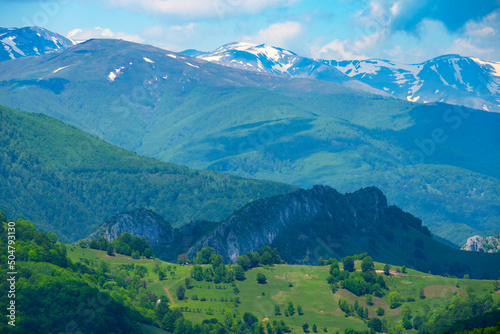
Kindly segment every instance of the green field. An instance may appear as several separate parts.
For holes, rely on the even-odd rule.
[[[284,320],[287,325],[291,326],[294,332],[302,332],[302,325],[305,321],[311,326],[316,324],[320,333],[325,326],[329,333],[342,332],[348,327],[359,330],[367,330],[365,321],[357,317],[346,317],[337,304],[340,298],[346,298],[351,305],[356,301],[363,307],[368,308],[370,318],[376,317],[376,309],[380,306],[386,310],[385,317],[391,326],[401,323],[402,318],[400,314],[401,308],[406,304],[410,309],[413,316],[422,315],[426,308],[435,309],[449,301],[454,294],[466,295],[468,289],[473,288],[478,296],[494,293],[493,281],[448,278],[427,274],[409,269],[405,275],[391,270],[392,276],[385,278],[390,291],[399,291],[402,301],[412,297],[415,301],[402,303],[399,308],[389,309],[388,291],[382,298],[373,297],[373,306],[368,306],[366,296],[358,297],[345,289],[340,289],[333,295],[326,281],[329,267],[293,265],[279,265],[267,268],[256,268],[246,272],[246,280],[234,283],[240,292],[235,294],[233,284],[216,284],[209,282],[192,280],[193,287],[186,291],[187,300],[178,301],[176,295],[177,288],[185,283],[185,279],[190,275],[191,267],[161,262],[162,267],[170,266],[171,270],[167,272],[167,279],[160,281],[153,271],[155,265],[152,259],[135,259],[121,255],[110,256],[101,251],[70,246],[68,250],[68,257],[75,261],[84,261],[103,260],[111,265],[130,264],[142,265],[148,267],[148,273],[144,278],[147,282],[147,290],[156,294],[162,300],[169,299],[171,307],[181,307],[185,317],[195,323],[200,323],[205,319],[213,317],[223,321],[223,314],[226,309],[231,309],[240,313],[251,312],[263,321]],[[293,302],[295,309],[300,304],[304,314],[285,317],[284,312],[289,302]],[[267,279],[267,284],[257,284],[256,277],[258,273],[263,273]],[[421,300],[418,293],[422,287],[427,298]],[[275,315],[275,304],[281,308],[281,315]],[[382,270],[384,264],[376,263],[375,270]],[[145,333],[154,333],[155,329],[146,328]],[[240,304],[234,303],[235,297],[239,298]],[[355,265],[358,270],[360,266],[359,260]],[[192,300],[196,294],[198,300]]]

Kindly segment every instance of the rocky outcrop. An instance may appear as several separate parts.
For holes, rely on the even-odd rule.
[[[86,240],[98,239],[102,237],[109,241],[111,241],[126,232],[138,237],[145,237],[151,246],[156,256],[169,261],[175,262],[178,255],[187,252],[190,247],[203,236],[214,229],[218,224],[213,222],[205,221],[195,221],[175,229],[162,217],[153,211],[146,209],[136,209],[134,210],[118,214],[109,219],[88,236]]]
[[[311,264],[316,264],[319,258],[327,259],[331,257],[339,259],[347,255],[367,253],[376,261],[408,267],[435,274],[448,274],[459,277],[468,273],[472,279],[496,275],[500,269],[500,254],[488,254],[498,242],[500,236],[484,238],[488,243],[474,242],[476,250],[482,245],[486,252],[466,252],[444,245],[433,239],[428,229],[423,225],[421,220],[395,206],[389,206],[383,193],[374,186],[343,195],[329,186],[316,186],[308,190],[300,189],[284,195],[257,200],[246,205],[221,222],[196,221],[175,229],[160,216],[149,210],[141,209],[119,214],[108,220],[92,234],[90,238],[105,238],[110,240],[126,232],[147,238],[156,256],[167,261],[177,261],[178,254],[187,253],[193,259],[202,247],[210,246],[227,261],[235,262],[239,256],[247,252],[253,252],[267,245],[277,249],[282,259],[289,263],[301,263],[305,260]]]
[[[316,186],[309,190],[297,190],[291,193],[275,197],[258,200],[240,209],[222,223],[210,234],[198,242],[188,251],[192,257],[203,247],[210,246],[227,260],[235,262],[239,256],[248,251],[253,252],[266,245],[276,246],[284,259],[291,262],[300,261],[306,257],[312,263],[320,257],[337,257],[345,251],[362,250],[366,241],[365,234],[375,233],[387,210],[387,200],[380,190],[373,187],[362,189],[351,194],[342,195],[329,186]],[[349,247],[337,247],[342,243],[350,243]]]
[[[168,222],[167,222],[159,215],[150,210],[144,209],[137,209],[135,210],[118,214],[109,219],[91,234],[87,239],[97,239],[104,237],[107,241],[111,241],[126,232],[136,236],[145,237],[153,249],[162,244],[169,243],[173,240],[174,230]]]
[[[462,247],[461,250],[481,252],[496,253],[500,253],[500,235],[493,236],[483,237],[476,235],[477,236],[470,237],[467,241]]]

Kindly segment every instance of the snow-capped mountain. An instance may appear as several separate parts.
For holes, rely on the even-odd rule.
[[[326,62],[319,61],[312,59],[300,56],[290,51],[280,48],[269,46],[264,44],[258,45],[247,43],[230,43],[219,48],[212,52],[198,54],[197,58],[227,66],[248,70],[294,77],[301,77],[321,79],[336,82],[343,81],[347,78],[340,71]],[[194,50],[187,50],[182,53],[194,55]]]
[[[4,61],[28,56],[39,55],[65,49],[75,44],[76,43],[61,35],[39,27],[25,27],[21,28],[0,28],[0,41],[1,45],[0,50],[0,61]]]
[[[500,62],[488,61],[456,55],[447,55],[435,58],[419,64],[403,64],[381,59],[342,61],[314,59],[300,56],[290,51],[275,47],[245,43],[230,43],[208,53],[194,50],[187,50],[186,54],[223,65],[253,71],[270,73],[293,77],[304,77],[337,82],[350,87],[374,93],[385,94],[410,101],[423,103],[434,102],[442,102],[466,106],[489,111],[500,112]]]
[[[396,97],[422,103],[433,102],[442,102],[491,111],[500,112],[500,63],[455,55],[444,55],[419,64],[408,65],[379,59],[372,59],[360,61],[344,61],[340,62],[330,61],[330,64],[350,77],[366,83],[373,87],[384,91]]]

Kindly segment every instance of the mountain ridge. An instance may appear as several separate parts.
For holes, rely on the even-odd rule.
[[[309,77],[317,79],[347,84],[354,79],[368,85],[374,89],[372,93],[386,94],[409,101],[426,103],[433,102],[442,102],[495,112],[500,112],[500,63],[472,57],[464,57],[454,54],[444,55],[416,64],[405,64],[383,59],[374,58],[363,60],[347,60],[341,61],[318,59],[299,56],[291,51],[276,47],[246,43],[233,42],[220,47],[212,52],[192,52],[192,56],[226,66],[261,72],[273,73],[293,77]],[[366,91],[369,88],[351,83],[351,87]]]

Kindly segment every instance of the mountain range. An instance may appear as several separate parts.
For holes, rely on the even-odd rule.
[[[384,59],[346,60],[342,61],[308,58],[285,49],[263,44],[259,45],[245,42],[234,42],[222,46],[211,52],[200,51],[191,49],[180,53],[230,67],[297,78],[309,78],[337,82],[349,87],[363,91],[420,103],[441,102],[466,106],[472,108],[495,112],[500,112],[500,62],[490,61],[472,57],[465,57],[458,55],[445,55],[417,64],[404,64]],[[76,42],[61,35],[39,27],[25,27],[21,28],[0,28],[0,43],[4,47],[0,49],[0,61],[64,50],[69,47],[73,46]]]
[[[0,103],[29,112],[43,113],[64,121],[111,143],[140,154],[193,168],[227,172],[244,177],[284,182],[305,188],[320,184],[330,185],[342,193],[355,191],[361,187],[377,186],[387,195],[388,201],[421,218],[434,234],[461,246],[471,235],[490,235],[499,233],[500,191],[498,168],[500,161],[497,146],[500,139],[496,129],[500,120],[498,114],[439,103],[419,104],[352,89],[343,84],[308,78],[297,78],[232,68],[149,46],[117,40],[91,40],[61,51],[35,57],[26,57],[0,63]],[[189,222],[171,218],[166,216],[169,221],[181,224]],[[332,71],[332,75],[346,76],[339,71]],[[194,219],[211,219],[197,215]],[[135,208],[129,205],[119,211]],[[95,219],[89,226],[97,226]]]
[[[457,55],[445,55],[417,64],[404,64],[382,59],[352,60],[339,61],[307,58],[284,49],[263,44],[259,45],[247,43],[229,43],[211,52],[202,52],[194,50],[187,50],[182,53],[226,66],[264,73],[270,73],[292,77],[317,79],[337,82],[352,88],[420,103],[442,102],[495,112],[500,112],[500,63]]]

